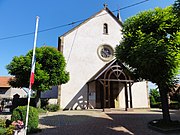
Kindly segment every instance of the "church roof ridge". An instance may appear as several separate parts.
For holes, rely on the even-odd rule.
[[[65,36],[72,32],[76,29],[79,28],[79,27],[87,22],[92,19],[103,11],[105,10],[106,12],[110,14],[115,21],[120,25],[122,26],[122,24],[121,20],[120,20],[111,12],[107,6],[105,7],[98,12],[86,19],[83,20],[85,21],[83,21],[79,24],[73,28],[69,30],[60,36],[58,37],[60,38]]]

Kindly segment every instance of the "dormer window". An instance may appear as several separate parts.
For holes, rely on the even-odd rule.
[[[108,34],[108,24],[106,23],[104,23],[103,28],[103,34]]]

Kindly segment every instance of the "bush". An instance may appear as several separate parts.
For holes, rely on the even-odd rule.
[[[0,127],[0,135],[5,135],[6,133],[6,129],[2,127]]]
[[[150,96],[150,105],[152,105],[156,103],[156,102],[153,96]]]
[[[0,127],[5,128],[6,126],[6,120],[2,119],[0,119]]]
[[[171,101],[170,105],[169,106],[170,109],[179,109],[180,107],[180,103],[177,101]]]
[[[158,90],[159,89],[150,89],[150,96],[152,96],[154,98],[155,102],[160,102],[160,94]]]
[[[156,89],[150,89],[150,97],[149,95],[150,99],[150,107],[153,108],[159,108],[161,106],[160,95],[158,90]]]
[[[161,106],[161,102],[157,102],[149,105],[151,106],[149,107],[154,108],[161,108],[162,104]]]
[[[10,125],[9,127],[4,130],[6,130],[5,135],[13,135],[13,132],[15,128],[13,125]]]
[[[38,113],[37,109],[31,106],[29,107],[29,111],[28,126],[28,132],[32,132],[32,131],[37,129],[39,121],[38,114]],[[13,110],[13,112],[11,118],[12,121],[15,121],[20,120],[24,122],[25,125],[26,121],[26,112],[27,106],[20,106],[16,108]]]
[[[55,104],[49,104],[51,105],[47,105],[45,109],[46,109],[51,112],[55,112],[59,110],[59,105]]]
[[[14,131],[15,127],[9,124],[11,124],[11,121],[7,119],[8,120],[2,119],[0,119],[0,135],[12,135],[13,133],[13,129]]]
[[[45,110],[42,108],[37,108],[39,114],[42,114],[47,113],[47,110]]]

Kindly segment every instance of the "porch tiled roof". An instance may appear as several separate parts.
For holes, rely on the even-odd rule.
[[[8,82],[10,78],[13,78],[9,76],[2,76],[4,77],[0,77],[0,87],[10,87],[9,83]]]

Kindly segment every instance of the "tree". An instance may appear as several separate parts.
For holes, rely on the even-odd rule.
[[[173,7],[174,13],[178,15],[179,17],[180,15],[180,0],[176,0],[174,4],[173,3]]]
[[[69,79],[69,75],[70,74],[65,71],[65,67],[66,65],[65,60],[61,52],[59,52],[56,48],[50,47],[43,47],[39,48],[36,48],[36,58],[35,77],[35,81],[32,87],[33,90],[36,90],[36,102],[38,107],[40,103],[39,101],[41,92],[44,91],[51,89],[52,86],[54,86],[66,83]],[[29,81],[31,69],[32,50],[31,50],[24,56],[18,56],[20,57],[15,56],[11,62],[6,67],[8,71],[8,73],[16,77],[10,80],[9,84],[13,87],[29,87]]]
[[[150,103],[153,104],[157,104],[155,103],[159,102],[160,94],[159,96],[159,91],[156,89],[158,88],[154,89],[150,89],[150,94],[149,92],[150,98]],[[151,99],[152,99],[152,100],[151,101]]]
[[[123,30],[124,38],[121,44],[116,47],[116,58],[129,65],[130,69],[134,75],[138,80],[145,79],[153,82],[158,86],[161,98],[162,105],[163,119],[165,122],[169,122],[170,118],[168,104],[168,92],[171,87],[173,87],[177,80],[176,76],[180,68],[180,46],[179,15],[178,17],[171,6],[161,9],[163,8],[155,8],[154,10],[150,10],[142,12],[126,20],[123,25]]]

